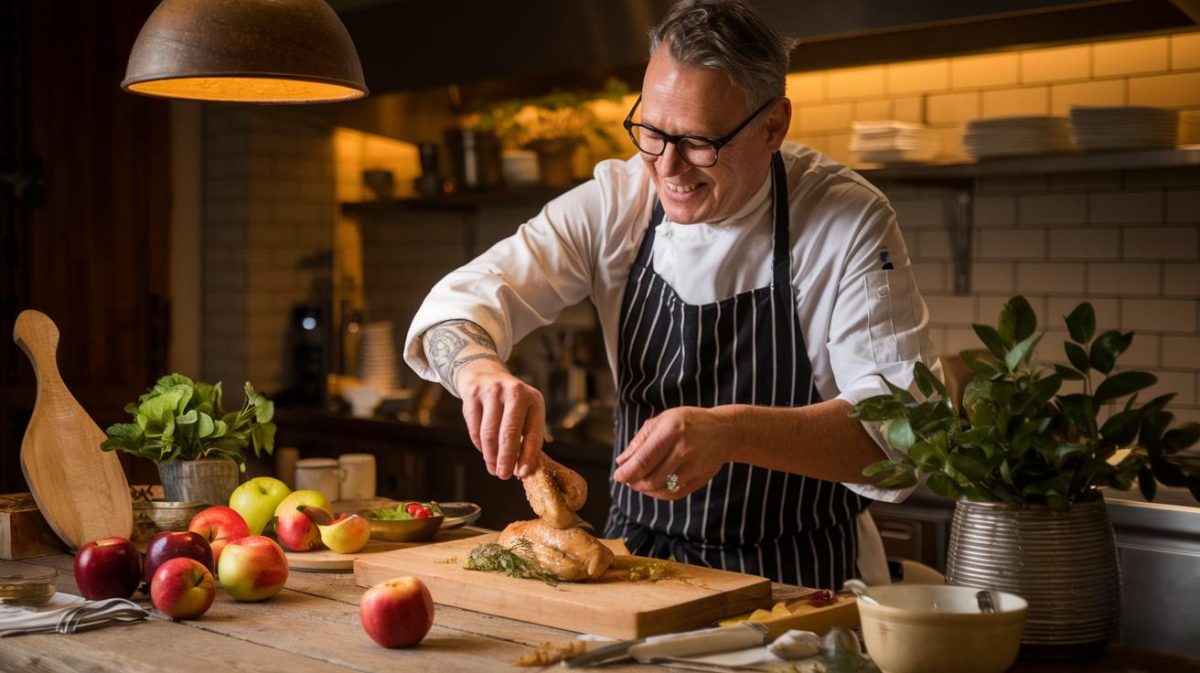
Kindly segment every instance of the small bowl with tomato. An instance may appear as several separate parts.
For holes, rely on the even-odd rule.
[[[392,507],[386,507],[360,510],[358,513],[368,519],[371,529],[371,539],[395,542],[425,541],[432,538],[442,526],[445,516],[436,502],[403,501]]]

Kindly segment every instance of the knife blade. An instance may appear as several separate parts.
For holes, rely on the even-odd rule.
[[[767,638],[767,629],[764,625],[746,622],[730,626],[704,629],[612,643],[562,661],[562,666],[569,668],[586,668],[631,659],[644,663],[666,658],[685,657],[764,645]]]

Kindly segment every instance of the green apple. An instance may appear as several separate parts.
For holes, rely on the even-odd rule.
[[[270,477],[258,477],[249,480],[237,487],[230,496],[229,506],[243,517],[249,526],[251,535],[260,535],[271,520],[279,504],[293,492],[283,481]]]

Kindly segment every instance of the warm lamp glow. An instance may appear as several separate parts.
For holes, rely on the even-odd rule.
[[[132,50],[122,88],[129,92],[162,97],[231,102],[276,103],[308,103],[352,100],[364,96],[367,92],[356,50],[341,20],[323,0],[163,0],[142,28]]]

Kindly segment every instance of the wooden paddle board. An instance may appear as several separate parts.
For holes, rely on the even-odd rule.
[[[308,552],[295,552],[284,550],[291,570],[322,572],[349,572],[353,570],[354,560],[362,556],[401,549],[476,536],[482,534],[482,530],[471,528],[441,529],[432,540],[419,542],[394,542],[371,540],[361,551],[350,554],[341,554],[325,549]]]
[[[73,550],[88,541],[111,536],[131,537],[133,523],[132,502],[127,481],[117,456],[99,449],[106,436],[68,390],[59,373],[56,360],[59,332],[49,317],[39,311],[25,310],[17,318],[14,328],[14,340],[30,358],[37,378],[36,402],[21,445],[20,460],[23,473],[33,497],[50,527]]]
[[[630,579],[629,567],[641,563],[654,563],[659,561],[633,556],[617,556],[612,567],[599,581],[550,585],[541,581],[509,577],[501,573],[466,570],[461,565],[477,544],[496,541],[498,533],[474,538],[362,556],[354,562],[355,583],[366,588],[396,576],[412,575],[425,582],[437,603],[573,631],[622,638],[635,638],[708,626],[721,619],[771,605],[771,583],[765,578],[677,563],[669,576],[654,581]]]

